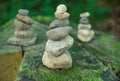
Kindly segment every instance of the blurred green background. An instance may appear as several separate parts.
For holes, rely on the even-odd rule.
[[[56,6],[62,3],[63,4],[64,4],[68,7],[68,11],[71,15],[70,19],[71,23],[75,23],[78,24],[79,22],[80,16],[79,18],[80,13],[88,11],[91,15],[90,16],[90,20],[92,24],[93,28],[96,28],[100,30],[107,31],[113,29],[113,31],[117,32],[116,35],[120,40],[120,36],[118,35],[120,32],[120,27],[115,28],[110,27],[112,26],[114,27],[114,25],[119,25],[120,9],[120,0],[0,0],[0,25],[2,25],[16,16],[18,9],[27,9],[31,12],[30,13],[29,15],[34,18],[34,17],[41,16],[38,18],[42,18],[44,24],[44,16],[45,18],[47,17],[54,18],[54,13],[56,9]],[[75,25],[74,28],[77,28],[77,25]],[[119,28],[119,32],[118,30]],[[119,23],[116,23],[117,22]]]
[[[0,0],[0,18],[1,20],[0,25],[4,24],[6,21],[10,20],[10,19],[15,17],[17,13],[17,10],[21,8],[26,9],[28,9],[30,12],[30,16],[42,15],[45,16],[54,16],[54,11],[55,13],[56,6],[62,3],[66,5],[68,7],[68,11],[71,15],[71,20],[75,22],[78,22],[79,18],[79,14],[86,11],[90,12],[91,16],[91,20],[96,21],[101,21],[105,19],[110,17],[111,15],[110,11],[111,13],[114,10],[116,3],[117,5],[119,1],[120,3],[120,0]]]

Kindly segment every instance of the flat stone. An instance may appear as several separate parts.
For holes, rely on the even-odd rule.
[[[42,59],[43,64],[47,67],[51,69],[67,69],[71,67],[72,67],[72,59],[70,53],[67,51],[64,52],[64,53],[57,57],[54,56],[45,51]]]
[[[46,33],[49,39],[54,40],[60,40],[64,38],[71,32],[72,28],[69,26],[62,26],[64,27],[60,27],[52,29],[48,31],[46,32],[48,33]]]
[[[55,19],[49,26],[49,28],[54,28],[62,26],[66,26],[69,25],[69,20],[67,19],[59,20],[61,19]]]
[[[15,18],[14,25],[17,31],[18,30],[27,30],[32,27],[31,26],[31,25],[25,23],[16,19]]]
[[[70,16],[70,14],[66,12],[64,13],[59,13],[55,12],[55,17],[58,19],[68,19]]]
[[[83,29],[79,30],[78,29],[79,34],[82,34],[88,36],[90,35],[91,30]]]
[[[78,30],[85,29],[89,29],[87,30],[91,29],[91,25],[89,24],[79,24],[78,26]]]
[[[25,38],[32,37],[32,32],[28,30],[23,30],[25,31],[15,31],[15,36],[19,38]]]
[[[83,34],[80,29],[79,31],[78,29],[78,35],[77,36],[80,41],[84,42],[88,42],[92,40],[94,36],[95,32],[91,30],[90,29],[89,34],[85,32]]]
[[[72,37],[70,36],[66,36],[65,38],[60,41],[54,41],[49,39],[47,42],[45,49],[46,51],[47,52],[52,55],[57,57],[58,56],[65,52],[67,50],[72,47],[74,41]]]
[[[33,45],[36,41],[36,37],[23,38],[19,38],[14,36],[15,37],[12,37],[8,39],[8,43],[15,45],[20,45],[24,46]]]
[[[83,12],[85,13],[81,13],[80,16],[81,17],[87,17],[91,15],[87,12]]]
[[[17,19],[27,24],[33,24],[34,22],[33,21],[29,16],[25,16],[17,14]]]

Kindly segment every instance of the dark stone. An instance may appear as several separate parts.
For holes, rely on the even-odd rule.
[[[113,71],[109,70],[108,70],[104,72],[103,73],[103,74],[101,78],[105,81],[119,81],[119,78],[117,77]]]

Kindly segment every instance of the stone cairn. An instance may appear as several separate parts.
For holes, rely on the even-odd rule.
[[[67,11],[67,7],[65,5],[61,4],[57,7],[55,14],[56,19],[49,25],[50,30],[46,31],[48,32],[46,33],[49,39],[47,42],[45,49],[45,50],[42,60],[43,64],[47,67],[51,69],[67,69],[71,67],[72,67],[72,59],[70,54],[68,50],[68,49],[72,47],[74,41],[72,37],[68,35],[70,34],[68,33],[70,33],[72,29],[69,25],[69,21],[68,19],[70,15],[70,14],[65,11]]]
[[[77,36],[79,40],[83,42],[87,42],[91,41],[94,36],[95,32],[89,29],[91,29],[91,24],[90,26],[89,21],[87,17],[90,15],[88,12],[86,12],[81,14],[80,15],[81,19],[80,20],[80,24],[78,26],[78,35]]]
[[[8,43],[15,45],[27,46],[30,45],[34,44],[36,40],[36,36],[34,35],[33,34],[30,30],[31,26],[32,28],[33,21],[28,15],[29,11],[27,10],[22,9],[18,10],[18,13],[16,18],[14,22],[15,29],[15,33],[14,34],[16,35],[8,39]]]

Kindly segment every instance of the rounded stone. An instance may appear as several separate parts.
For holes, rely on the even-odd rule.
[[[82,18],[81,17],[80,22],[82,24],[89,24],[89,22],[88,18],[84,18],[86,17]]]
[[[67,11],[67,7],[63,4],[61,4],[57,6],[56,12],[61,13],[65,13]]]
[[[27,16],[29,13],[29,11],[24,9],[19,9],[18,12],[20,15]]]
[[[23,22],[27,24],[33,24],[34,21],[28,16],[23,16],[18,14],[17,17],[18,20]]]
[[[79,33],[84,35],[89,36],[90,34],[90,30],[84,29],[80,30],[78,30]]]
[[[45,51],[43,56],[42,59],[43,64],[47,67],[51,69],[68,69],[72,67],[72,59],[70,53],[67,51],[64,52],[64,53],[57,57],[53,56],[47,52]]]
[[[78,30],[86,29],[90,30],[88,29],[91,29],[91,25],[89,24],[79,24],[78,26]]]
[[[60,27],[52,29],[48,31],[46,32],[48,33],[46,33],[49,39],[57,41],[58,40],[60,40],[64,38],[71,32],[72,28],[69,26],[63,26],[65,27]]]
[[[15,25],[16,30],[27,30],[32,27],[30,26],[32,25],[27,24],[16,19],[14,22],[14,27]]]
[[[32,36],[32,32],[28,30],[23,30],[25,31],[15,31],[15,36],[21,38],[33,37]]]
[[[78,35],[77,36],[80,41],[84,42],[88,42],[92,40],[94,36],[95,32],[91,30],[89,32],[89,36],[88,34],[86,35],[85,33],[81,33],[80,29],[79,31],[78,29]]]
[[[73,38],[70,36],[66,36],[65,38],[59,41],[54,41],[49,39],[47,42],[45,49],[48,53],[52,55],[57,57],[58,56],[60,55],[70,48],[71,48],[74,42]]]
[[[81,17],[87,17],[91,15],[87,12],[83,12],[85,13],[81,13],[80,16]]]
[[[49,28],[54,28],[58,27],[65,26],[69,25],[69,20],[67,19],[59,20],[61,19],[55,19],[49,26]]]
[[[55,12],[55,17],[58,19],[66,19],[70,17],[70,14],[66,12],[65,13],[61,13]]]

